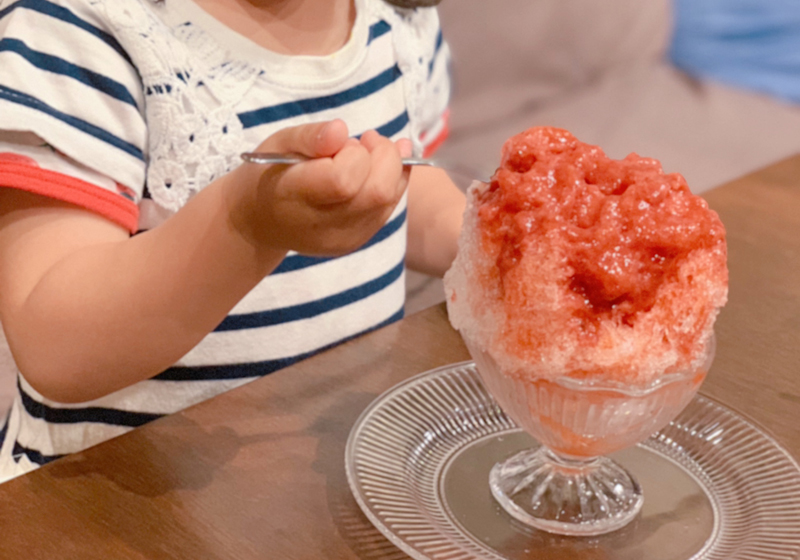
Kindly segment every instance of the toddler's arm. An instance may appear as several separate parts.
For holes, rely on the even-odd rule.
[[[461,227],[465,205],[465,197],[444,171],[438,168],[418,167],[412,171],[409,185],[408,202],[408,246],[406,262],[410,268],[433,276],[442,277],[450,266],[456,254],[457,240]]]
[[[131,238],[122,228],[93,213],[59,202],[9,188],[0,188],[0,317],[18,366],[30,384],[45,397],[64,403],[94,399],[158,374],[184,355],[221,322],[233,306],[281,261],[290,248],[311,255],[340,255],[361,246],[383,225],[405,190],[409,175],[400,162],[400,150],[408,151],[373,132],[364,134],[360,141],[350,139],[342,121],[285,129],[265,141],[260,150],[298,152],[318,159],[292,166],[242,166],[208,186],[163,225]]]

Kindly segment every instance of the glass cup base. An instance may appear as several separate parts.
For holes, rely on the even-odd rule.
[[[643,497],[640,485],[630,473],[616,462],[606,457],[579,459],[563,457],[544,447],[521,451],[491,468],[489,479],[492,494],[507,513],[524,524],[552,533],[571,536],[591,536],[604,534],[622,528],[633,520],[643,507]]]

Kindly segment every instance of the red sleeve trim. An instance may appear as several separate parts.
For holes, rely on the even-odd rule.
[[[12,161],[0,160],[0,186],[14,188],[73,204],[94,212],[122,226],[132,233],[137,231],[139,210],[136,204],[120,195],[79,179],[50,170],[39,168],[34,164]]]
[[[437,136],[425,146],[423,153],[423,158],[431,158],[438,149],[445,141],[448,137],[450,132],[449,125],[449,119],[450,113],[449,108],[443,113],[442,117],[443,125]],[[424,135],[421,139],[424,140]]]

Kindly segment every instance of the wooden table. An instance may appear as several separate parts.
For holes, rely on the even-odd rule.
[[[443,306],[436,306],[362,338],[74,456],[66,458],[0,486],[0,558],[204,559],[305,558],[355,559],[404,558],[362,515],[347,486],[343,462],[346,437],[361,411],[382,392],[410,375],[469,358],[459,337],[449,326]],[[800,458],[800,155],[707,193],[709,204],[719,212],[729,232],[730,301],[717,322],[718,356],[701,391],[743,414],[771,433],[796,458]]]

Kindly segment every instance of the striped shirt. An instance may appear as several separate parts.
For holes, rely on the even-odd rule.
[[[284,127],[341,117],[355,136],[373,128],[392,139],[412,138],[417,154],[430,153],[447,134],[448,54],[434,9],[400,10],[378,0],[355,0],[357,16],[348,43],[333,55],[292,57],[268,51],[218,22],[190,0],[0,0],[0,185],[22,189],[79,205],[127,228],[133,234],[158,226],[206,185],[240,164],[239,153],[252,150],[271,134]],[[1,432],[0,480],[8,479],[68,453],[73,453],[283,367],[339,343],[399,319],[403,313],[406,212],[404,199],[381,230],[359,250],[340,258],[314,258],[292,253],[229,313],[228,318],[168,371],[93,402],[66,405],[43,398],[18,372],[0,331],[0,365],[18,376],[18,392]]]

